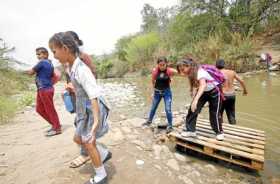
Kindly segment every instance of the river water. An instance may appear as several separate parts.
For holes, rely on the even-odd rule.
[[[237,122],[240,125],[265,131],[266,136],[265,157],[265,169],[258,174],[262,181],[266,183],[273,178],[280,178],[280,113],[280,73],[253,73],[243,74],[242,76],[247,86],[249,92],[248,96],[242,96],[241,92],[237,92],[236,112]],[[136,78],[111,79],[101,80],[100,83],[103,87],[105,95],[112,107],[112,111],[111,115],[116,119],[126,117],[126,118],[139,117],[147,117],[151,102],[151,96],[152,92],[151,85],[151,81],[150,77],[134,77]],[[188,92],[188,83],[186,79],[182,77],[177,77],[172,80],[173,106],[173,111],[181,111],[185,109],[186,104],[189,104],[191,99]],[[164,110],[163,103],[161,103],[158,110],[157,115],[160,115],[163,110]],[[225,122],[227,122],[225,116],[224,118]]]

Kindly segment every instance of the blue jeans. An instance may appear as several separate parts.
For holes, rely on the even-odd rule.
[[[172,102],[172,93],[170,89],[171,88],[166,89],[161,91],[157,90],[154,91],[154,96],[151,109],[149,116],[148,122],[149,120],[151,123],[155,114],[159,104],[162,98],[164,98],[165,108],[165,110],[168,122],[168,126],[171,127],[172,127],[172,112],[171,108]]]

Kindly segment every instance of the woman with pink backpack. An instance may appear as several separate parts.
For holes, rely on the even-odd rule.
[[[209,104],[209,110],[210,120],[211,126],[216,135],[216,140],[223,140],[224,138],[220,113],[221,99],[222,101],[223,95],[221,90],[221,86],[224,81],[223,75],[218,69],[211,65],[199,65],[193,58],[189,57],[177,63],[177,69],[179,74],[187,76],[189,80],[190,86],[190,92],[192,97],[193,97],[192,101],[191,106],[188,111],[186,118],[186,129],[181,134],[181,136],[186,137],[196,137],[196,125],[197,117],[201,110],[207,101]]]

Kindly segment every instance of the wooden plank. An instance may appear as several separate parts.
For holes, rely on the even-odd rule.
[[[214,143],[214,144],[223,146],[231,148],[242,151],[249,153],[258,155],[263,156],[264,154],[264,150],[256,149],[249,148],[245,146],[235,145],[228,142],[223,141],[219,141],[215,139],[205,137],[201,136],[198,136],[198,139],[203,140],[210,143]]]
[[[266,133],[264,131],[251,128],[240,126],[236,125],[232,125],[228,124],[224,123],[226,124],[222,124],[226,127],[229,127],[241,129],[246,130],[252,131],[260,133],[264,133],[262,134]],[[209,120],[206,119],[198,118],[199,121],[202,121],[210,123]]]
[[[252,167],[257,170],[262,170],[264,165],[262,162],[252,161]]]
[[[228,135],[226,136],[237,139],[248,142],[250,142],[263,145],[266,143],[262,140],[258,140],[250,138],[246,138],[241,136],[229,134],[227,133],[224,135]],[[211,127],[207,126],[198,125],[197,123],[196,129],[199,130],[209,133],[214,133]]]
[[[245,142],[244,142],[237,140],[233,139],[229,139],[225,136],[224,142],[225,141],[231,143],[233,143],[239,145],[243,145],[249,147],[253,149],[255,148],[257,149],[264,150],[264,146],[262,145],[256,144]],[[215,139],[215,134],[211,134],[202,132],[197,132],[197,134],[202,136]]]
[[[265,138],[263,137],[255,136],[246,134],[233,131],[224,129],[224,131],[223,132],[227,134],[238,136],[240,136],[246,138],[254,139],[262,141],[265,141]],[[209,126],[211,125],[206,125],[198,123],[197,122],[196,127],[198,127],[210,129],[212,130],[213,129]]]
[[[252,128],[250,128],[242,126],[237,125],[233,125],[226,123],[224,123],[224,126],[233,128],[237,128],[240,129],[254,132],[264,134],[265,132],[265,131]],[[197,120],[199,121],[208,122],[209,122],[209,119],[198,118]]]
[[[212,157],[218,158],[218,159],[226,161],[239,165],[253,169],[255,169],[252,165],[252,164],[240,161],[237,160],[224,157],[221,156],[216,154],[209,154],[203,151],[202,149],[193,147],[179,141],[177,141],[176,144],[182,146],[193,150],[204,154],[208,155]]]
[[[169,134],[171,135],[169,136],[174,136],[178,139],[179,139],[183,141],[188,141],[205,146],[219,150],[235,155],[245,157],[243,158],[248,158],[256,161],[263,162],[264,162],[264,157],[259,155],[256,155],[248,153],[230,148],[225,147],[213,144],[213,143],[206,142],[202,140],[200,140],[196,138],[184,138],[179,135],[179,134],[173,132]]]
[[[235,140],[233,139],[246,142],[250,143],[257,144],[264,146],[265,142],[263,141],[256,140],[252,139],[248,139],[241,137],[228,134],[225,134],[225,137],[229,138]],[[200,128],[198,127],[196,128],[197,132],[205,132],[210,134],[214,134],[215,136],[215,133],[211,130],[203,128]]]
[[[213,148],[210,148],[206,146],[205,145],[203,149],[205,153],[212,155],[214,152]]]
[[[265,137],[265,134],[264,133],[260,133],[252,131],[240,129],[235,127],[229,127],[224,125],[226,124],[223,124],[223,129],[225,130],[229,130],[238,132],[247,134],[255,136]],[[208,122],[206,122],[198,120],[197,123],[200,123],[206,125],[210,125],[210,123]]]

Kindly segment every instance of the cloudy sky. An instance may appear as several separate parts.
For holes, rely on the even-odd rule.
[[[26,62],[31,65],[35,63],[36,59],[34,49],[39,46],[43,46],[47,47],[49,38],[56,32],[71,30],[76,31],[85,44],[85,49],[88,53],[99,54],[111,52],[118,38],[128,34],[138,32],[142,22],[141,11],[145,3],[149,3],[156,8],[171,6],[177,4],[179,0],[78,0],[0,0],[0,38],[3,38],[9,45],[17,47],[13,55],[17,59]]]

